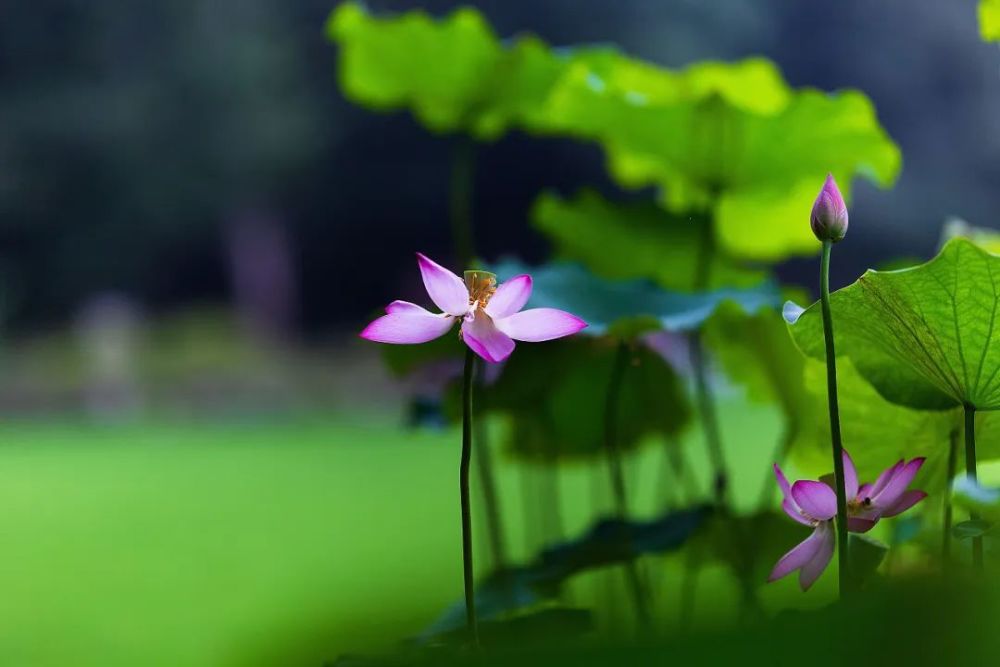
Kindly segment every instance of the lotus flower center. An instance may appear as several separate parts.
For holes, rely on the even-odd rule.
[[[469,304],[470,310],[481,309],[485,307],[495,292],[497,287],[497,282],[496,275],[492,273],[484,271],[465,271],[464,276],[465,283],[469,293]]]
[[[848,502],[848,510],[850,514],[855,514],[869,508],[871,506],[872,502],[870,497],[866,497],[862,498],[856,498]]]

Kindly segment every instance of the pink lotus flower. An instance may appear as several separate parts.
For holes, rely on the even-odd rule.
[[[848,228],[848,212],[843,198],[832,175],[828,174],[825,182],[813,205],[810,218],[811,228],[818,239],[822,241],[829,240],[835,243],[843,239]]]
[[[783,495],[782,509],[795,521],[814,528],[813,533],[781,558],[767,580],[772,583],[796,570],[800,570],[799,583],[803,591],[807,590],[827,567],[835,549],[835,536],[833,521],[837,513],[836,498],[831,479],[827,482],[802,480],[790,485],[779,466],[775,463],[774,470]],[[856,469],[846,449],[843,456],[848,519],[848,529],[853,532],[864,533],[871,529],[880,519],[893,517],[909,509],[927,496],[926,492],[906,489],[926,460],[922,457],[906,462],[901,460],[881,474],[874,484],[859,484]]]
[[[522,309],[530,297],[532,289],[532,278],[527,274],[515,276],[498,287],[495,275],[482,271],[466,271],[464,280],[418,252],[417,257],[424,285],[431,300],[444,312],[433,313],[416,304],[396,300],[386,307],[386,314],[369,324],[361,333],[361,337],[372,341],[397,344],[414,344],[427,342],[446,334],[457,320],[462,320],[460,336],[473,351],[488,362],[497,363],[504,361],[514,350],[516,341],[541,342],[571,335],[588,326],[583,320],[569,313],[552,308]]]

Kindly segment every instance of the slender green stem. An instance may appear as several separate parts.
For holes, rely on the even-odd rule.
[[[714,476],[713,485],[714,500],[720,505],[725,502],[728,483],[728,477],[713,394],[709,383],[702,340],[702,331],[696,330],[689,337],[691,363],[695,382],[695,399]]]
[[[713,485],[713,497],[719,505],[724,504],[728,483],[728,478],[714,399],[708,379],[707,365],[704,352],[701,328],[691,332],[689,339],[689,354],[695,382],[696,404],[714,476]],[[714,253],[713,224],[711,214],[707,212],[700,221],[702,226],[694,277],[694,286],[696,290],[706,290],[709,284]]]
[[[821,298],[826,354],[828,401],[837,504],[837,519],[836,523],[840,590],[842,596],[851,590],[853,583],[850,573],[847,522],[847,508],[844,473],[844,469],[837,388],[836,359],[832,317],[830,304],[829,271],[832,242],[826,239],[823,243],[821,266]]]
[[[977,466],[975,432],[975,416],[976,408],[967,403],[964,407],[965,427],[965,452],[966,474],[973,481],[977,481]],[[981,536],[972,538],[972,551],[973,565],[976,570],[981,572],[983,568],[983,541]],[[980,520],[979,512],[970,512],[970,520]]]
[[[623,522],[628,521],[628,510],[627,497],[618,441],[618,410],[623,378],[628,362],[628,344],[622,339],[618,344],[607,391],[604,417],[605,427],[605,444],[617,518]],[[650,628],[650,618],[645,594],[635,561],[630,559],[625,565],[627,581],[639,623],[643,630]]]
[[[474,436],[475,460],[485,513],[485,520],[494,570],[503,570],[506,566],[506,543],[500,511],[500,503],[489,440],[487,422],[483,417],[485,413],[481,392],[477,401],[474,425]],[[482,378],[484,365],[480,364],[477,376],[477,390],[483,386]]]
[[[454,148],[450,188],[450,217],[455,256],[460,266],[468,267],[474,258],[474,237],[472,219],[475,167],[475,144],[469,137],[459,137]]]
[[[449,207],[452,238],[457,261],[460,266],[470,269],[475,257],[473,218],[473,208],[475,169],[475,142],[468,137],[458,137],[453,150]],[[477,414],[474,442],[477,452],[476,460],[478,477],[482,488],[485,519],[494,568],[501,569],[506,565],[506,547],[496,483],[484,420],[478,418],[485,412],[480,404]],[[482,386],[481,372],[477,383]]]
[[[942,560],[946,571],[949,567],[951,554],[951,536],[953,515],[951,497],[951,483],[956,474],[958,443],[959,436],[957,427],[949,433],[949,453],[947,463],[946,484],[943,502]]]
[[[472,448],[473,412],[473,375],[475,363],[475,353],[469,348],[466,352],[464,368],[463,387],[463,413],[462,446],[460,469],[460,489],[462,524],[463,568],[467,626],[470,638],[474,645],[479,646],[479,639],[475,605],[471,515],[469,484],[469,472]]]

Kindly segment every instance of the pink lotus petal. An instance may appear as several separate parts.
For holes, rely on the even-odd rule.
[[[490,363],[500,363],[510,356],[515,347],[514,341],[506,334],[497,328],[491,318],[482,311],[478,311],[473,319],[464,321],[462,327],[463,338],[467,345],[477,354]]]
[[[903,493],[892,506],[883,511],[881,517],[888,518],[896,516],[909,509],[922,500],[927,497],[927,492],[916,490],[908,490]]]
[[[869,531],[878,523],[878,518],[867,518],[854,516],[856,517],[848,517],[847,524],[849,532],[864,533]]]
[[[895,475],[885,484],[884,488],[872,497],[872,503],[884,512],[888,508],[894,506],[901,497],[925,461],[923,456],[910,461],[901,467]]]
[[[870,489],[868,497],[873,498],[879,494],[904,465],[904,460],[901,459],[892,466],[881,473]]]
[[[831,560],[835,547],[835,535],[832,527],[829,523],[819,524],[816,532],[820,534],[820,542],[812,559],[801,567],[799,578],[799,583],[803,591],[807,591],[825,570]]]
[[[791,486],[783,472],[780,468],[777,463],[773,463],[773,469],[778,483],[784,497],[787,499],[791,498]]]
[[[444,312],[456,316],[461,316],[469,311],[469,292],[462,278],[434,262],[422,254],[417,252],[418,262],[424,284],[428,294],[433,302]]]
[[[818,520],[828,520],[836,515],[837,508],[836,503],[836,496],[833,490],[827,485],[817,481],[805,480],[796,481],[791,490],[792,497],[800,508],[809,516]]]
[[[399,300],[391,302],[385,309],[386,314],[399,313],[418,313],[430,313],[426,309],[416,304],[410,302]]]
[[[532,291],[532,278],[526,274],[522,274],[504,282],[498,287],[484,309],[495,321],[509,316],[521,310],[530,298]]]
[[[807,538],[781,557],[768,577],[768,582],[773,582],[804,566],[808,562],[812,561],[823,544],[824,539],[823,532],[823,525],[817,527]]]
[[[361,338],[377,342],[399,344],[415,344],[427,342],[443,335],[453,326],[454,320],[451,316],[443,314],[435,314],[419,307],[412,309],[408,307],[401,307],[371,322],[360,334]]]
[[[538,308],[518,312],[496,321],[497,328],[515,340],[530,342],[540,342],[560,338],[574,334],[587,326],[583,320],[567,312],[551,308]]]
[[[804,525],[811,526],[814,524],[808,518],[804,517],[792,498],[788,497],[783,500],[781,506],[787,515],[794,520]]]
[[[842,459],[844,470],[844,482],[846,498],[849,502],[858,496],[858,479],[856,469],[852,459],[846,449],[842,451]]]
[[[866,497],[870,498],[871,492],[873,485],[868,483],[865,483],[860,486],[856,497],[862,499],[866,498]]]

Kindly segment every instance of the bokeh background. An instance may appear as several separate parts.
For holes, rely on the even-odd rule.
[[[452,139],[429,134],[406,113],[374,114],[343,99],[334,76],[338,52],[323,33],[333,2],[258,0],[177,0],[152,4],[102,0],[41,0],[0,4],[0,586],[0,663],[9,664],[307,665],[419,631],[460,594],[453,475],[457,443],[451,431],[405,430],[408,390],[389,379],[374,348],[355,338],[365,320],[393,297],[414,294],[415,249],[448,263],[454,258],[446,224]],[[887,259],[931,256],[949,216],[993,228],[1000,204],[1000,50],[979,40],[974,2],[841,1],[835,5],[774,0],[497,2],[474,3],[502,37],[532,31],[552,44],[613,43],[634,55],[667,66],[761,54],[774,60],[794,87],[859,88],[872,98],[882,124],[903,151],[903,171],[893,190],[858,181],[851,209],[851,236],[834,269],[835,287]],[[548,247],[527,221],[531,203],[544,188],[569,193],[586,184],[614,194],[598,148],[564,140],[529,138],[515,132],[481,148],[475,174],[477,247],[489,260],[510,254],[541,261]],[[526,554],[555,530],[530,516],[545,475],[501,463],[501,482],[516,553]],[[777,430],[775,415],[760,407],[744,409],[724,426],[734,439]],[[640,500],[657,498],[657,458],[631,462]],[[401,11],[420,6],[440,17],[459,3],[371,1],[375,11]],[[778,269],[783,278],[812,286],[814,260],[793,260]],[[588,472],[573,469],[560,480],[567,497],[587,494]],[[587,510],[569,503],[560,531],[586,525]]]

